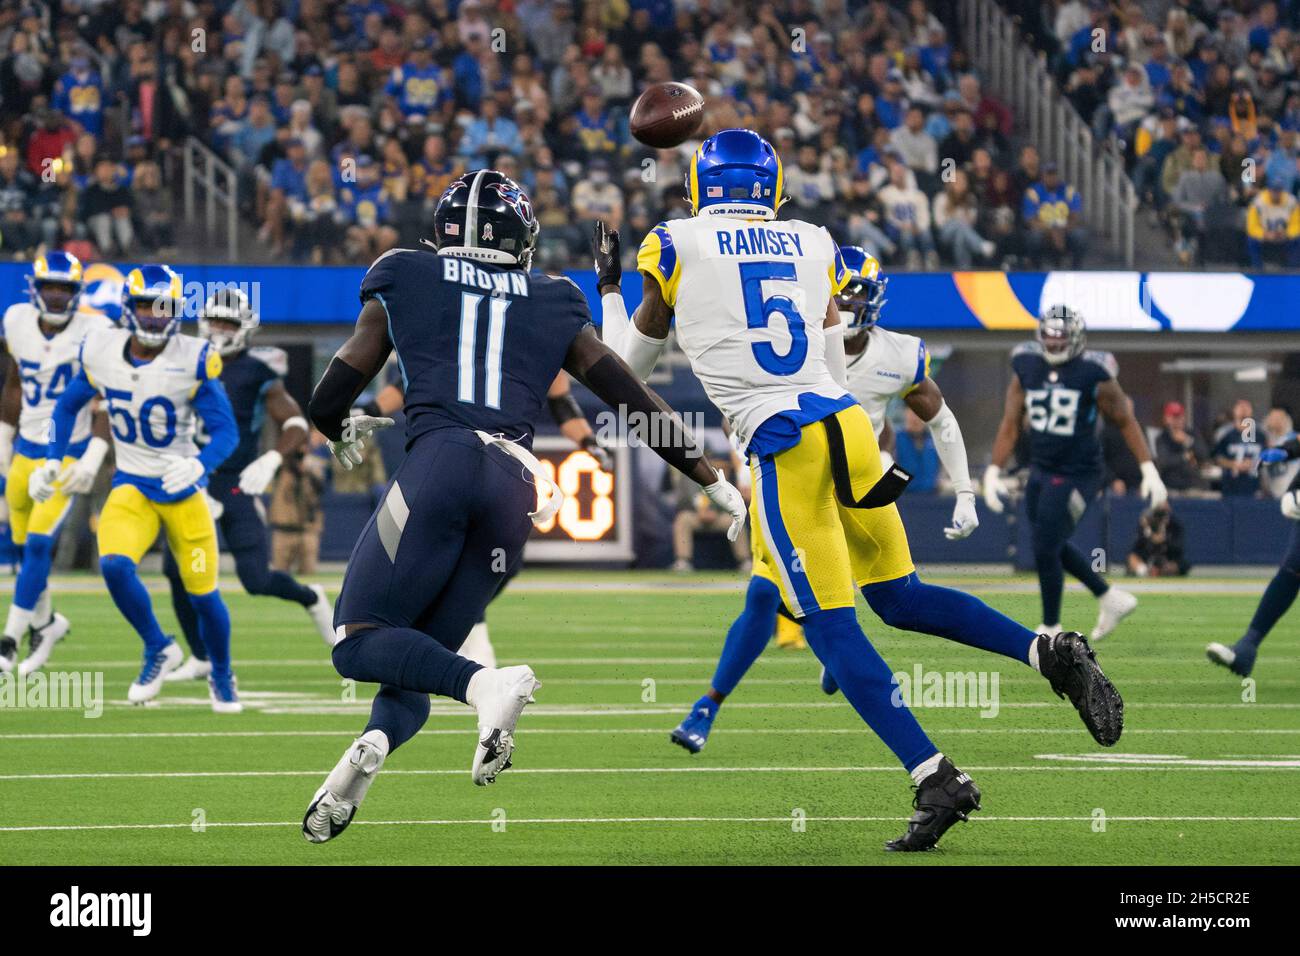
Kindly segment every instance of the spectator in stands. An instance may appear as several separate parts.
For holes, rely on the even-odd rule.
[[[612,228],[621,228],[624,212],[622,192],[611,179],[608,162],[603,159],[593,159],[590,164],[588,176],[574,186],[572,197],[572,209],[577,221],[585,227],[599,219],[605,221]],[[584,236],[590,231],[586,229]]]
[[[41,182],[48,182],[52,166],[56,160],[62,160],[69,153],[77,137],[77,133],[58,109],[46,108],[37,115],[38,126],[32,133],[28,141],[26,163],[28,171]]]
[[[276,160],[272,168],[271,186],[266,209],[266,220],[259,236],[264,242],[269,241],[277,253],[282,250],[285,241],[290,200],[302,203],[307,202],[306,173],[308,164],[305,147],[301,140],[291,138],[286,145],[286,157]]]
[[[90,134],[98,139],[103,132],[104,85],[98,71],[92,68],[90,58],[81,52],[71,58],[68,72],[61,77],[54,87],[51,105],[65,115],[74,125],[78,131]]]
[[[130,188],[134,201],[134,214],[133,225],[135,237],[143,251],[169,259],[176,238],[173,195],[163,182],[161,170],[158,164],[150,159],[135,165],[132,175]]]
[[[339,195],[344,216],[348,224],[346,235],[349,251],[352,256],[363,261],[371,261],[398,243],[398,233],[392,224],[393,212],[389,194],[383,189],[378,162],[368,155],[362,155],[357,159],[355,184],[345,184]]]
[[[1109,91],[1105,108],[1097,111],[1093,133],[1102,139],[1113,129],[1122,140],[1131,142],[1138,123],[1155,106],[1155,97],[1145,72],[1140,64],[1134,62],[1127,65],[1122,75],[1121,81]]]
[[[1157,468],[1167,488],[1171,491],[1187,491],[1204,487],[1201,470],[1208,457],[1205,445],[1199,436],[1189,431],[1186,426],[1186,412],[1184,406],[1176,401],[1170,401],[1163,408],[1163,426],[1155,440],[1155,457]]]
[[[913,476],[908,488],[911,493],[934,493],[938,491],[941,465],[929,426],[909,407],[904,408],[904,430],[896,434],[894,452],[896,463]]]
[[[813,219],[823,212],[826,205],[835,198],[835,185],[829,170],[823,167],[816,148],[810,144],[799,148],[797,163],[786,171],[786,187],[792,203],[799,208],[801,214]]]
[[[81,193],[77,212],[78,220],[84,223],[96,245],[99,257],[129,256],[134,247],[133,201],[129,188],[120,180],[118,167],[108,156],[102,156],[96,161],[94,182]]]
[[[335,260],[345,232],[345,214],[341,208],[331,169],[325,160],[317,160],[310,164],[305,179],[306,199],[293,198],[289,199],[289,212],[293,225],[293,254],[296,259],[306,259],[314,264],[323,264]]]
[[[1193,154],[1192,168],[1182,173],[1172,197],[1171,222],[1175,239],[1175,250],[1182,264],[1203,262],[1202,245],[1206,229],[1206,216],[1210,210],[1226,202],[1228,195],[1227,185],[1218,169],[1211,165],[1208,151],[1202,147]]]
[[[939,165],[938,145],[925,128],[925,114],[919,107],[913,106],[907,111],[903,125],[896,128],[889,134],[890,145],[899,154],[903,161],[914,173],[923,176],[935,176]],[[815,162],[816,156],[815,151],[813,155]]]
[[[953,171],[951,180],[933,200],[933,218],[940,245],[948,252],[958,269],[970,269],[976,260],[989,260],[996,251],[996,244],[980,235],[977,229],[979,218],[979,205],[969,186],[969,177],[964,169],[959,168]]]
[[[1087,233],[1081,221],[1081,198],[1072,186],[1063,182],[1055,163],[1044,163],[1042,180],[1026,191],[1022,208],[1022,216],[1026,225],[1026,254],[1036,267],[1046,258],[1050,258],[1058,264],[1068,256],[1072,268],[1078,269],[1086,249]]]
[[[1148,117],[1139,128],[1135,145],[1135,153],[1138,158],[1132,170],[1132,176],[1135,188],[1141,201],[1157,208],[1163,208],[1168,194],[1162,189],[1162,176],[1165,160],[1180,146],[1179,127],[1179,117],[1172,107],[1166,107],[1160,111],[1158,118]]]
[[[0,147],[0,247],[11,256],[20,255],[25,256],[44,240],[36,214],[36,201],[38,186],[36,178],[20,165],[18,152],[13,147]]]
[[[889,181],[879,194],[884,213],[884,227],[891,240],[904,255],[908,269],[920,268],[923,263],[927,269],[938,269],[938,257],[931,231],[931,215],[929,199],[914,183],[907,167],[897,153],[888,156]]]
[[[489,97],[482,102],[479,116],[471,121],[466,128],[459,150],[470,168],[488,166],[500,153],[522,154],[523,148],[517,124],[511,119],[502,115],[496,100]]]
[[[709,531],[724,535],[730,523],[730,517],[720,512],[700,491],[698,485],[674,478],[678,493],[677,509],[673,521],[673,544],[674,558],[672,570],[681,574],[694,571],[695,536],[698,531]],[[747,535],[741,534],[730,546],[738,568],[747,574],[750,567],[750,543]]]
[[[1256,268],[1263,268],[1266,257],[1282,259],[1288,268],[1300,268],[1300,205],[1295,196],[1285,191],[1280,180],[1270,180],[1265,188],[1256,195],[1248,207],[1246,228],[1248,253],[1251,265]]]
[[[940,145],[940,155],[945,160],[950,160],[957,166],[965,166],[971,161],[974,151],[981,144],[976,137],[975,122],[972,112],[964,109],[953,112],[952,121],[952,130]],[[990,113],[989,116],[996,118],[995,114]]]
[[[1258,424],[1253,416],[1253,406],[1248,400],[1240,399],[1234,403],[1232,411],[1232,424],[1220,437],[1213,450],[1214,462],[1222,469],[1221,490],[1224,496],[1253,496],[1259,491],[1259,481],[1257,473],[1259,452],[1263,448]]]

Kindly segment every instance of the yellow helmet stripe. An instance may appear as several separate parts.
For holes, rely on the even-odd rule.
[[[699,210],[699,196],[698,165],[702,158],[702,145],[696,152],[692,158],[689,173],[689,188],[691,208],[692,214],[698,214]]]

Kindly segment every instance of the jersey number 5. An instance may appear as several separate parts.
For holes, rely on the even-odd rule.
[[[463,291],[458,353],[458,401],[472,404],[476,402],[477,338],[480,306],[485,296]],[[506,314],[512,300],[493,295],[489,300],[487,339],[484,358],[483,378],[484,382],[484,403],[488,408],[499,409],[501,404],[502,360]]]
[[[771,374],[784,376],[793,374],[801,368],[807,356],[808,342],[804,319],[791,298],[785,295],[774,295],[764,299],[762,293],[762,282],[769,280],[797,282],[796,266],[790,262],[747,262],[739,265],[747,323],[749,329],[767,329],[774,315],[785,317],[791,341],[789,351],[782,355],[768,342],[754,342],[751,347],[759,366]]]

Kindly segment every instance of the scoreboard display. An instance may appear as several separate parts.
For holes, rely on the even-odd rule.
[[[631,519],[631,458],[626,446],[610,449],[615,461],[613,473],[602,470],[595,458],[563,437],[556,435],[539,435],[534,440],[532,451],[550,477],[565,495],[564,505],[547,523],[535,527],[525,549],[526,561],[553,562],[630,561],[633,557]]]

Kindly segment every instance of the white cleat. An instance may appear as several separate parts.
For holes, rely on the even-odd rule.
[[[329,600],[322,585],[312,585],[308,588],[317,595],[317,601],[306,609],[325,644],[332,648],[337,638],[333,623],[333,605]]]
[[[63,615],[55,611],[48,623],[40,629],[32,628],[29,632],[29,651],[27,656],[18,666],[18,675],[24,676],[37,671],[45,665],[51,654],[54,646],[70,632],[70,621]]]
[[[533,692],[541,686],[530,666],[518,665],[499,669],[485,669],[474,675],[474,679],[485,683],[476,688],[474,705],[478,713],[479,737],[471,769],[473,782],[480,787],[494,782],[498,774],[511,766],[511,757],[514,747],[513,734],[520,715],[527,704],[533,701]]]
[[[159,692],[167,674],[181,665],[184,654],[174,641],[170,641],[164,648],[152,654],[146,652],[141,673],[128,689],[128,701],[132,703],[144,703],[156,697]]]
[[[302,830],[304,837],[311,843],[323,843],[340,835],[349,825],[386,757],[386,739],[381,732],[372,731],[352,743],[315,795],[303,819]],[[368,739],[376,734],[380,739]]]
[[[227,679],[219,680],[215,675],[209,675],[208,680],[209,694],[212,710],[219,714],[237,714],[242,713],[243,707],[238,697],[237,690],[237,680],[232,673]]]
[[[212,666],[209,661],[201,660],[191,655],[182,665],[171,671],[164,676],[164,682],[174,682],[190,680],[206,680],[212,672]]]
[[[1138,601],[1133,594],[1112,586],[1099,598],[1099,614],[1097,622],[1089,637],[1092,642],[1099,641],[1108,635],[1136,608]]]
[[[1040,624],[1035,632],[1037,635],[1046,635],[1050,637],[1054,637],[1062,632],[1062,627],[1059,623],[1054,625],[1049,626],[1045,624]]]

